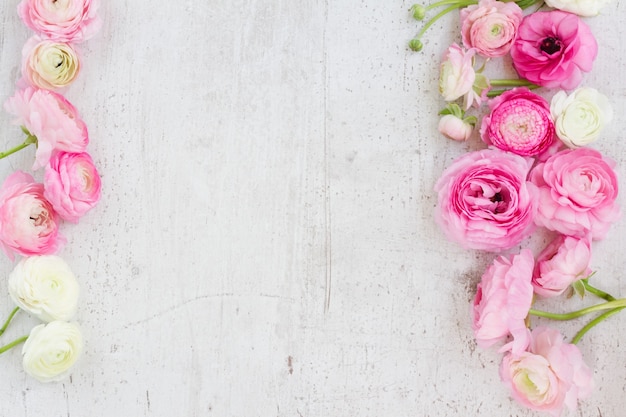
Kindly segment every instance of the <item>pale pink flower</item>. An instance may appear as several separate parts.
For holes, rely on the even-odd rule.
[[[495,146],[500,149],[524,156],[535,156],[547,150],[556,141],[555,128],[551,116],[549,104],[545,99],[526,88],[514,88],[491,100],[489,104],[490,113],[483,118],[480,132],[484,142]]]
[[[518,352],[524,351],[529,343],[528,337],[529,333],[526,326],[525,321],[532,303],[533,295],[533,289],[531,281],[534,262],[532,252],[527,249],[523,249],[520,254],[509,257],[500,256],[496,258],[492,264],[483,275],[481,281],[478,285],[472,311],[473,320],[472,327],[479,347],[486,348],[513,336],[513,342],[506,347]]]
[[[459,141],[464,141],[468,140],[472,133],[474,128],[472,124],[452,114],[447,114],[442,116],[439,122],[438,127],[439,132],[451,139]]]
[[[69,85],[75,80],[79,73],[81,68],[79,56],[75,49],[71,44],[48,40],[43,40],[37,36],[33,36],[25,44],[22,51],[22,74],[25,81],[30,85],[40,88],[52,90],[60,89]]]
[[[597,55],[597,43],[589,27],[576,15],[557,10],[544,12],[537,12],[527,15],[522,21],[518,30],[518,35],[510,51],[514,66],[520,76],[536,84],[549,88],[558,88],[569,90],[576,88],[581,82],[583,73],[591,71],[593,62]]]
[[[445,101],[453,101],[471,92],[476,76],[473,66],[473,58],[475,50],[465,51],[455,43],[450,46],[446,52],[440,70],[439,89]]]
[[[100,4],[100,0],[22,0],[17,9],[19,16],[27,26],[43,38],[64,42],[81,42],[90,38],[100,29],[102,23],[97,13]]]
[[[460,14],[463,44],[467,48],[475,48],[478,54],[489,58],[503,56],[508,53],[516,36],[518,27],[523,17],[522,9],[514,2],[507,3],[494,0],[480,0],[478,4],[462,8]]]
[[[536,209],[536,188],[526,180],[532,161],[517,155],[494,149],[486,149],[465,154],[446,169],[435,185],[435,189],[438,193],[438,205],[435,218],[449,239],[459,243],[466,248],[496,251],[508,249],[518,244],[534,230],[533,220]]]
[[[23,90],[17,91],[13,97],[9,98],[5,104],[5,109],[10,113],[16,116],[16,123],[23,126],[33,135],[37,137],[37,150],[33,170],[45,166],[54,150],[72,152],[84,152],[89,141],[87,127],[80,118],[75,107],[61,95],[51,91],[29,87]]]
[[[0,245],[8,256],[13,260],[13,252],[26,256],[48,254],[52,254],[56,252],[62,240],[58,234],[57,216],[52,206],[44,197],[44,188],[43,184],[35,182],[32,176],[21,171],[16,171],[7,178],[0,189]]]
[[[76,153],[58,152],[53,155],[45,171],[44,184],[45,190],[44,195],[52,205],[61,218],[76,223],[88,211],[96,205],[100,198],[101,180],[89,154],[85,153]]]
[[[589,266],[591,259],[591,243],[589,238],[585,237],[580,238],[569,236],[559,235],[538,255],[533,275],[532,283],[536,294],[546,297],[553,297],[561,294],[575,281],[588,277],[592,271]]]
[[[572,411],[576,409],[579,400],[589,397],[593,389],[593,374],[589,367],[584,363],[581,352],[574,344],[564,343],[562,335],[556,330],[544,327],[539,327],[532,331],[530,346],[526,352],[511,352],[505,355],[501,364],[500,373],[503,382],[511,391],[513,398],[525,406],[535,410],[544,411],[555,417],[559,417],[565,406]]]
[[[607,158],[603,158],[602,154],[595,150],[583,147],[573,150],[567,149],[554,154],[544,163],[540,163],[531,171],[530,179],[539,189],[538,211],[535,220],[536,224],[566,235],[582,237],[590,233],[593,239],[598,240],[605,237],[610,227],[620,216],[620,210],[616,200],[618,192],[618,181],[614,169],[615,163]]]

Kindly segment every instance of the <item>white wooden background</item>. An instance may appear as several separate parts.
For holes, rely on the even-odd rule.
[[[474,285],[494,255],[463,250],[445,240],[433,221],[434,181],[457,155],[482,146],[476,137],[466,144],[454,143],[438,136],[436,112],[444,105],[437,95],[438,64],[443,51],[458,35],[458,16],[449,16],[431,28],[422,54],[411,53],[405,45],[419,27],[408,15],[411,0],[182,0],[174,1],[104,0],[100,11],[106,23],[97,37],[84,44],[84,72],[65,95],[79,108],[91,131],[90,151],[103,174],[102,203],[78,224],[61,226],[69,242],[61,253],[78,275],[82,288],[78,318],[86,338],[86,353],[68,381],[42,385],[22,372],[19,348],[0,356],[0,416],[164,416],[318,417],[371,416],[536,416],[510,400],[498,377],[499,354],[475,348],[470,327],[469,307]],[[611,98],[617,118],[596,147],[619,161],[621,184],[626,184],[625,134],[626,88],[625,2],[614,1],[600,17],[588,20],[601,46],[593,73],[585,77],[585,85],[598,87]],[[594,329],[580,344],[587,363],[594,368],[598,389],[575,416],[620,417],[626,405],[626,368],[624,364],[626,321],[625,313]],[[30,33],[15,14],[18,0],[0,1],[0,99],[12,96],[19,73],[20,51]],[[593,248],[598,285],[616,294],[625,295],[626,218]],[[23,139],[4,111],[0,116],[0,145],[6,149]],[[0,162],[2,180],[13,170],[31,167],[33,148]],[[21,313],[2,341],[29,331],[37,321]],[[0,280],[0,316],[12,310],[5,279]],[[6,277],[14,265],[5,257],[0,264],[0,273]],[[581,324],[557,326],[571,337]]]

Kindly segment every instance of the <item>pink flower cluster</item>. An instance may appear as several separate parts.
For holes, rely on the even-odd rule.
[[[63,96],[33,83],[23,85],[23,81],[35,79],[31,73],[25,73],[24,79],[18,83],[18,91],[5,102],[5,109],[15,117],[15,123],[21,126],[27,137],[25,145],[33,143],[37,146],[33,169],[45,168],[43,183],[37,183],[30,174],[18,171],[7,178],[0,188],[0,246],[12,259],[15,254],[27,256],[55,253],[64,241],[58,231],[60,219],[76,222],[99,202],[101,186],[100,177],[91,157],[86,151],[89,140],[88,129],[75,107]],[[59,2],[48,0],[23,0],[18,6],[18,13],[26,25],[43,38],[42,42],[80,42],[92,36],[101,24],[97,15],[98,1],[86,0],[70,0]]]
[[[591,275],[592,241],[604,239],[621,214],[617,199],[619,187],[614,161],[586,145],[598,137],[604,122],[611,119],[612,111],[605,97],[592,88],[580,88],[570,95],[560,90],[550,103],[535,88],[571,90],[579,86],[585,72],[590,72],[597,53],[597,44],[591,30],[577,15],[559,9],[523,14],[517,3],[528,6],[529,2],[480,0],[471,6],[459,5],[463,47],[452,43],[444,56],[440,72],[440,93],[446,102],[464,99],[466,111],[489,103],[480,123],[480,137],[487,148],[466,153],[455,160],[445,169],[435,186],[438,197],[435,219],[448,239],[467,249],[500,252],[523,246],[517,254],[497,256],[481,277],[472,308],[472,326],[478,346],[484,349],[498,344],[504,354],[500,370],[502,380],[514,398],[527,407],[559,416],[564,408],[575,409],[579,400],[589,396],[593,387],[592,373],[575,344],[565,342],[559,331],[546,327],[530,328],[529,316],[537,313],[532,307],[535,299],[557,297],[572,289],[584,293]],[[450,103],[440,114],[439,132],[456,140],[470,140],[478,115],[467,116],[456,103]],[[488,80],[480,73],[490,59],[509,55],[520,80]],[[535,259],[532,249],[524,247],[525,240],[540,226],[554,234]],[[476,57],[484,58],[480,69],[474,69]],[[608,294],[604,301],[616,300]]]

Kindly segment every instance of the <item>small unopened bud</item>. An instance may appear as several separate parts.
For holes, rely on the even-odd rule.
[[[411,7],[410,11],[412,15],[415,20],[420,20],[420,21],[424,19],[426,13],[426,9],[423,5],[419,4],[415,4]]]
[[[423,46],[423,44],[419,39],[415,38],[409,42],[409,46],[411,50],[418,52],[422,50]]]

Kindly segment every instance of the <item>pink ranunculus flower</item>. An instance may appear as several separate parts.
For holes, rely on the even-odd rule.
[[[577,15],[557,10],[544,12],[537,12],[527,15],[522,21],[518,30],[518,35],[510,51],[514,67],[520,76],[536,84],[549,88],[558,88],[569,90],[576,88],[581,82],[583,72],[591,71],[593,62],[597,55],[597,43],[589,27]]]
[[[535,156],[547,150],[556,140],[554,123],[551,117],[550,106],[545,99],[526,88],[515,88],[490,101],[490,113],[483,118],[480,131],[483,141],[500,149],[524,156]]]
[[[504,356],[500,369],[500,375],[504,384],[511,390],[513,398],[525,406],[535,410],[544,411],[555,417],[559,417],[565,407],[573,411],[577,408],[578,401],[589,397],[593,389],[593,374],[590,368],[584,363],[582,355],[577,346],[563,341],[563,336],[556,330],[544,327],[538,327],[531,334],[531,342],[527,351],[521,353],[511,352]]]
[[[520,254],[509,257],[498,256],[484,274],[477,288],[477,292],[473,305],[472,313],[473,319],[472,326],[478,345],[482,348],[486,348],[513,336],[513,341],[507,348],[519,353],[525,350],[529,342],[529,333],[526,326],[525,321],[532,303],[533,295],[533,288],[531,282],[534,263],[532,252],[528,249],[523,249]]]
[[[21,171],[16,171],[7,178],[0,189],[0,245],[10,258],[13,259],[13,251],[24,256],[51,254],[56,252],[62,240],[58,233],[57,215],[52,206],[44,197],[44,188],[43,184],[35,182],[32,176]]]
[[[58,152],[53,155],[45,170],[44,183],[45,190],[44,195],[61,218],[76,223],[88,211],[96,205],[100,198],[101,180],[90,155],[86,153],[76,153]]]
[[[27,84],[40,88],[52,90],[57,90],[65,87],[71,84],[77,77],[81,69],[80,60],[77,52],[71,44],[67,43],[41,39],[39,36],[33,36],[25,44],[22,51],[22,75]]]
[[[473,58],[475,50],[465,51],[455,43],[450,46],[446,52],[440,68],[439,90],[445,101],[453,101],[471,92],[476,76],[473,66]]]
[[[8,99],[5,104],[5,109],[10,113],[16,116],[15,122],[23,126],[33,135],[37,137],[37,148],[33,170],[43,167],[48,163],[53,151],[84,152],[89,141],[87,126],[80,118],[75,107],[61,95],[51,91],[29,87],[23,90],[17,91],[14,96]]]
[[[474,126],[465,120],[452,114],[447,114],[442,116],[439,122],[438,127],[439,132],[451,139],[458,141],[467,141],[473,132]]]
[[[590,267],[591,255],[591,240],[587,237],[580,238],[569,236],[559,235],[538,255],[533,275],[532,283],[536,294],[546,297],[553,297],[561,294],[575,281],[588,277],[592,271]]]
[[[614,170],[615,162],[603,157],[599,151],[584,147],[573,150],[567,149],[554,154],[543,163],[538,164],[531,172],[530,179],[539,189],[538,211],[535,220],[536,224],[565,235],[582,237],[590,233],[594,240],[604,239],[612,223],[620,217],[620,208],[616,201],[618,190],[618,180]]]
[[[446,169],[435,185],[435,189],[438,193],[438,206],[434,217],[449,239],[458,243],[467,248],[494,251],[508,249],[518,244],[534,230],[533,220],[536,210],[536,188],[526,180],[532,160],[496,149],[486,149],[465,154]]]
[[[97,13],[100,4],[100,0],[22,0],[17,9],[18,14],[25,24],[43,38],[64,42],[71,42],[78,43],[90,38],[100,29],[102,22]]]
[[[478,4],[462,8],[460,14],[463,44],[467,48],[475,48],[480,55],[490,58],[503,56],[508,53],[515,39],[518,27],[523,17],[522,9],[514,2],[507,3],[494,0],[480,0]]]

